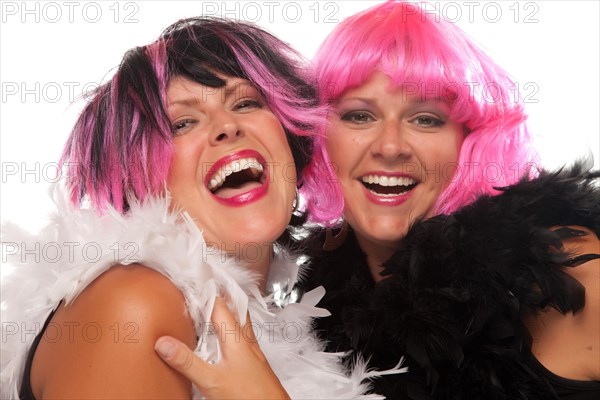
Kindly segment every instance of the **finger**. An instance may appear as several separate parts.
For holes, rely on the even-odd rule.
[[[211,319],[214,328],[219,338],[220,342],[223,346],[223,352],[226,353],[226,348],[239,344],[242,338],[241,328],[239,323],[235,318],[235,317],[222,298],[216,298],[211,317]]]
[[[242,329],[243,337],[247,341],[253,343],[257,343],[257,341],[253,327],[254,326],[251,319],[250,314],[248,310],[246,317],[246,323]]]
[[[254,326],[251,319],[249,311],[246,317],[246,324],[242,329],[242,333],[243,337],[246,341],[250,343],[250,347],[254,353],[259,359],[263,361],[268,361],[267,360],[259,345],[258,340],[255,335]],[[261,330],[260,324],[257,328],[260,335],[260,328]]]
[[[169,336],[161,336],[155,343],[154,349],[165,363],[182,374],[186,377],[202,390],[204,385],[203,382],[207,382],[211,373],[209,364],[204,361],[195,355],[185,344],[174,338]]]

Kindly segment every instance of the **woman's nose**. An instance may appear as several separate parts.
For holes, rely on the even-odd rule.
[[[394,120],[390,121],[387,121],[382,127],[375,140],[373,141],[371,151],[374,156],[388,160],[395,160],[399,158],[404,158],[409,157],[412,153],[412,149],[408,140],[408,134],[402,124],[402,121]]]
[[[210,134],[209,141],[211,145],[217,145],[234,141],[243,136],[243,134],[235,117],[224,111],[216,114],[211,133]]]

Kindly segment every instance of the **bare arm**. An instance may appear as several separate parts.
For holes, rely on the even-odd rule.
[[[88,399],[92,398],[115,399],[140,399],[147,398],[190,399],[191,382],[164,364],[154,351],[154,344],[158,337],[165,335],[174,336],[190,347],[195,347],[196,336],[193,323],[186,311],[184,298],[177,288],[166,277],[155,271],[139,265],[113,267],[98,278],[69,306],[62,306],[58,309],[41,340],[33,361],[31,379],[34,393],[38,399]]]

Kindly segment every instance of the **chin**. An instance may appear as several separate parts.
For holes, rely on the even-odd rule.
[[[278,238],[279,238],[288,226],[289,220],[275,220],[271,217],[266,218],[253,218],[250,220],[238,220],[238,229],[237,238],[239,242],[246,243],[273,243]]]
[[[401,223],[396,225],[387,225],[379,226],[375,229],[370,231],[369,235],[372,241],[390,244],[398,244],[406,235],[408,231],[408,224],[404,223]]]

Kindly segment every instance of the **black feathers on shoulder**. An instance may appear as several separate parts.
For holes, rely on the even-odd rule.
[[[364,276],[364,272],[343,275],[342,267],[335,266],[325,273],[315,272],[313,285],[323,284],[328,291],[323,306],[329,308],[335,317],[326,327],[326,337],[338,342],[338,350],[356,350],[372,358],[372,367],[389,368],[404,354],[412,373],[387,377],[374,387],[389,398],[439,399],[553,399],[552,391],[524,362],[529,355],[530,337],[523,322],[524,316],[547,307],[554,307],[562,313],[576,312],[584,306],[584,286],[562,270],[600,256],[566,254],[562,247],[562,239],[586,234],[581,230],[565,226],[583,226],[600,235],[600,172],[586,173],[581,166],[552,173],[542,172],[537,179],[524,180],[513,186],[501,189],[503,193],[497,196],[487,196],[451,215],[441,215],[415,224],[391,259],[384,264],[386,278],[371,289],[359,292],[339,282]],[[347,309],[343,301],[351,302],[352,312],[336,317],[340,309]],[[328,268],[316,262],[314,269]]]

